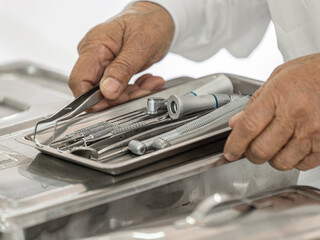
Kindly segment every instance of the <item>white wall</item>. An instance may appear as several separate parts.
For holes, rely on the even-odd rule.
[[[52,1],[44,0],[0,0],[0,64],[20,60],[28,60],[48,66],[63,72],[69,74],[77,58],[76,46],[80,40],[88,30],[95,25],[107,19],[120,11],[129,1],[125,0],[56,0]],[[192,62],[174,54],[170,54],[159,63],[152,67],[148,72],[162,76],[167,79],[182,75],[198,77],[217,72],[226,72],[238,74],[255,78],[262,80],[266,80],[274,68],[283,62],[281,55],[277,49],[277,45],[274,30],[272,25],[270,25],[263,40],[254,52],[247,59],[238,59],[234,58],[226,51],[222,50],[209,60],[199,63]]]

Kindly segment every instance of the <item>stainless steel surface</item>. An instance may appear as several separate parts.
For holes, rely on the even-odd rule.
[[[9,98],[8,97],[0,96],[0,119],[9,118],[9,117],[11,118],[15,117],[11,115],[17,114],[21,112],[25,111],[29,109],[29,106],[22,103]]]
[[[190,122],[182,126],[157,136],[141,141],[137,140],[133,140],[129,143],[128,147],[131,152],[138,155],[143,155],[149,151],[153,149],[153,143],[155,140],[160,138],[166,141],[173,140],[182,136],[189,133],[193,132],[196,134],[196,130],[201,127],[211,124],[213,125],[215,121],[221,118],[230,113],[238,112],[239,110],[244,108],[248,101],[250,97],[240,97],[218,109],[201,117]],[[227,123],[229,119],[225,119]]]
[[[46,233],[46,224],[42,227],[38,224],[48,223],[48,227],[52,221],[62,221],[64,216],[74,216],[54,231],[46,234],[59,234],[63,236],[88,236],[129,226],[149,220],[156,220],[159,216],[166,217],[171,217],[188,212],[203,198],[213,193],[224,192],[240,195],[245,195],[290,185],[295,183],[297,179],[297,171],[292,171],[284,174],[273,169],[267,164],[256,166],[245,160],[227,164],[220,154],[204,156],[213,148],[209,144],[206,148],[172,157],[153,165],[118,177],[114,177],[94,171],[41,154],[37,155],[31,163],[25,164],[2,171],[0,185],[0,194],[1,198],[0,213],[1,218],[0,225],[1,231],[7,233],[16,232],[20,229],[27,229],[26,233],[34,231],[34,227],[40,228],[42,232]],[[90,223],[99,216],[100,223],[93,228]],[[76,233],[71,230],[75,225],[79,229]],[[186,157],[195,159],[185,163]],[[90,210],[96,208],[98,212]],[[41,239],[47,235],[42,235]]]
[[[67,151],[61,151],[50,146],[49,145],[52,140],[53,130],[53,126],[49,126],[36,136],[41,145],[36,147],[41,151],[47,153],[65,160],[69,161],[89,167],[112,174],[120,174],[160,160],[167,157],[198,146],[192,139],[179,145],[166,148],[160,151],[147,153],[146,156],[135,156],[132,154],[121,154],[109,161],[103,162],[97,162],[90,159],[73,154]],[[173,94],[183,95],[192,90],[196,89],[218,77],[226,76],[231,80],[233,87],[235,93],[239,93],[245,95],[252,94],[262,83],[255,80],[228,74],[223,75],[219,74],[214,74],[212,75],[190,81],[192,79],[184,78],[179,78],[172,81],[167,81],[165,87],[166,89],[148,97],[160,97],[167,98]],[[146,97],[120,105],[108,110],[93,114],[88,114],[70,120],[66,123],[60,124],[55,132],[55,136],[59,139],[77,130],[103,121],[109,118],[115,117],[130,112],[135,109],[140,109],[146,106]],[[32,134],[30,133],[19,139],[18,140],[34,146],[32,142]],[[180,82],[183,80],[189,80],[189,81],[180,86],[171,82]],[[121,138],[115,137],[114,142],[123,140]],[[208,135],[202,137],[204,138],[213,139]],[[170,84],[174,86],[167,88]],[[224,129],[224,131],[228,131],[230,129]],[[121,151],[121,147],[117,150]]]
[[[40,153],[34,148],[16,141],[17,136],[24,136],[33,131],[36,115],[31,116],[32,127],[17,121],[0,133],[0,239],[78,239],[121,229],[148,221],[156,220],[161,216],[165,218],[177,217],[189,213],[204,198],[214,193],[225,192],[232,194],[245,195],[290,185],[296,183],[298,172],[292,171],[283,173],[272,169],[268,164],[256,166],[244,159],[238,162],[228,163],[220,154],[227,132],[221,132],[217,135],[212,135],[210,139],[199,139],[201,147],[193,143],[194,148],[186,152],[180,152],[179,147],[184,148],[183,144],[170,153],[159,151],[161,160],[146,166],[119,176],[112,176]],[[43,99],[46,112],[40,118],[56,111],[69,101],[64,99],[73,97],[61,92],[53,97],[47,93],[56,93],[58,88],[52,87],[53,83],[67,87],[67,83],[52,79],[41,80],[41,84],[33,83],[34,78],[31,74],[25,82],[25,89],[35,94],[31,96],[38,100],[32,103],[39,104],[38,93]],[[70,121],[76,125],[66,125],[64,135],[92,124],[99,122],[106,117],[105,112],[96,114],[86,114]],[[260,85],[254,81],[250,82],[245,88],[243,84],[247,79],[237,82],[240,77],[235,77],[234,84],[236,90],[245,93],[247,88],[250,93]],[[121,105],[108,111],[108,119],[129,112],[133,105]],[[167,82],[166,85],[175,88],[172,92],[183,93],[179,87],[173,87],[178,83],[185,83],[190,78],[182,78],[172,82]],[[5,81],[3,87],[9,89],[13,81]],[[47,94],[48,98],[52,98],[52,104],[47,103],[42,93]],[[14,75],[15,79],[24,85],[21,75]],[[50,72],[37,70],[44,76],[51,76]],[[43,132],[39,137],[44,141],[46,135],[51,133]],[[12,88],[8,93],[15,93],[15,88]],[[65,128],[58,126],[58,132]],[[63,100],[62,106],[56,104]],[[202,84],[200,79],[198,86]]]
[[[67,85],[68,78],[66,75],[42,65],[35,63],[27,61],[21,61],[17,62],[13,62],[2,65],[0,65],[0,79],[9,79],[11,80],[16,79],[20,79],[24,81],[28,81],[31,84],[36,84],[40,89],[44,88],[53,89],[56,91],[61,92],[68,95],[71,95],[71,92]]]
[[[280,190],[268,192],[252,196],[248,198],[230,199],[224,194],[215,194],[202,203],[190,214],[178,221],[174,218],[145,223],[139,226],[133,227],[129,230],[88,238],[85,240],[98,240],[102,239],[106,240],[151,239],[188,239],[206,240],[209,239],[226,240],[230,239],[263,240],[283,239],[287,240],[308,239],[320,239],[320,193],[318,189],[294,186]],[[198,218],[200,221],[193,221]],[[210,212],[211,205],[213,207]]]
[[[35,125],[36,121],[51,114],[73,99],[67,84],[67,76],[61,74],[32,63],[26,62],[20,62],[0,66],[0,79],[1,83],[0,94],[0,135],[6,134]]]

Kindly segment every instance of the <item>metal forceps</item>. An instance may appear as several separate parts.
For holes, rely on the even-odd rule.
[[[72,118],[95,105],[101,100],[103,99],[103,96],[100,91],[99,86],[97,86],[83,94],[70,103],[52,116],[46,119],[37,122],[34,131],[33,141],[38,145],[42,145],[36,141],[36,137],[38,126],[41,124],[48,123],[53,121],[56,120],[53,133],[53,139],[54,137],[55,131],[58,124],[60,122],[68,120]]]

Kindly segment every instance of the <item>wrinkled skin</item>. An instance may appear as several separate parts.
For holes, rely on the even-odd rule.
[[[76,97],[91,89],[98,84],[105,99],[92,108],[92,111],[96,111],[149,94],[158,90],[163,86],[164,80],[160,77],[156,77],[149,74],[143,75],[133,84],[128,85],[129,81],[134,74],[146,69],[154,63],[158,61],[166,54],[172,39],[174,30],[173,22],[168,12],[161,7],[155,4],[146,2],[138,2],[132,4],[125,9],[118,15],[106,22],[98,25],[88,32],[84,38],[80,42],[78,47],[79,57],[71,73],[69,81],[69,86]]]
[[[230,119],[229,124],[232,129],[232,131],[225,145],[224,151],[226,159],[233,161],[239,158],[244,154],[251,161],[257,164],[261,164],[268,161],[274,168],[281,170],[286,170],[294,168],[301,170],[307,170],[320,165],[320,54],[313,54],[290,61],[276,68],[265,84],[257,91],[242,112]]]

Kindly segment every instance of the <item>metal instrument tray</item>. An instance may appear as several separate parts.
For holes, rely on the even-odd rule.
[[[23,62],[14,62],[3,65],[0,66],[0,79],[1,83],[0,94],[0,136],[23,129],[34,126],[36,122],[62,107],[73,98],[67,83],[68,77],[62,74],[32,62],[25,61]]]
[[[221,151],[223,146],[221,143],[227,136],[230,130],[227,124],[223,124],[217,129],[205,130],[202,135],[191,139],[187,139],[182,142],[163,149],[151,152],[141,156],[137,156],[132,153],[117,157],[110,161],[102,163],[83,157],[72,154],[66,151],[60,151],[47,145],[51,141],[54,127],[50,126],[36,136],[40,139],[41,146],[36,145],[32,140],[32,133],[19,137],[17,140],[35,147],[42,152],[75,163],[104,172],[115,175],[121,174],[158,161],[182,152],[188,151],[192,153],[192,149],[196,149],[201,152],[201,147],[211,143],[215,152]],[[97,122],[103,121],[107,119],[127,113],[133,110],[145,107],[147,98],[151,96],[154,97],[162,97],[166,98],[173,94],[184,94],[212,80],[219,74],[215,74],[196,79],[182,77],[166,82],[165,89],[152,95],[129,102],[98,113],[82,115],[60,125],[54,133],[64,135]],[[225,74],[232,82],[235,94],[249,95],[253,94],[262,84],[263,82],[231,74]],[[207,147],[205,151],[211,153]]]

